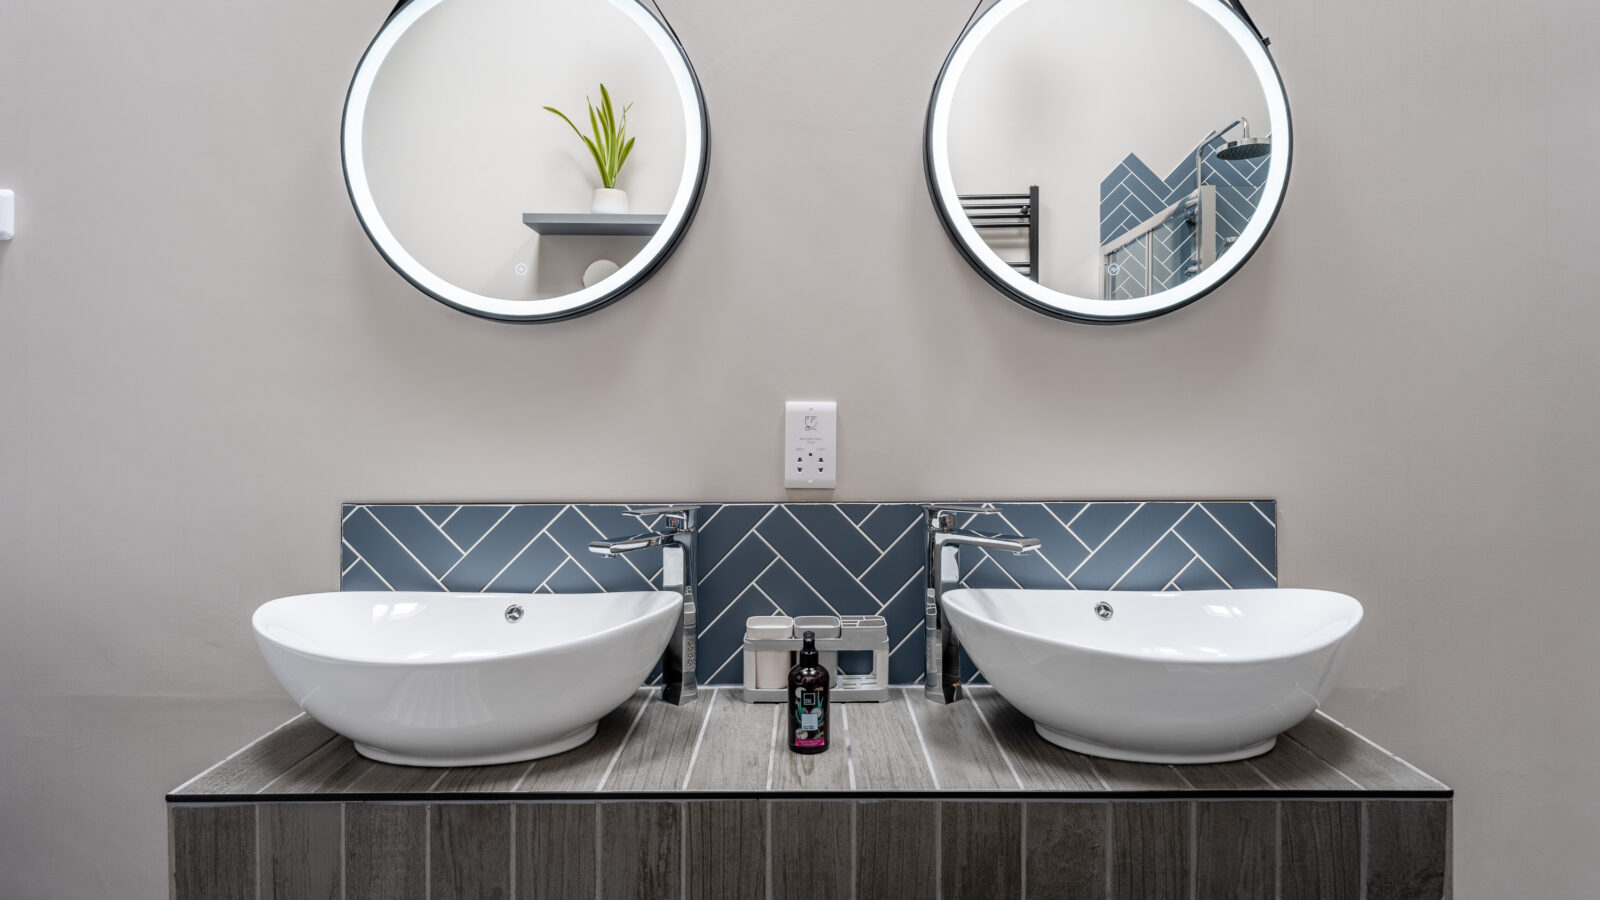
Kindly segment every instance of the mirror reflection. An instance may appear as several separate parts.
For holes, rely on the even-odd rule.
[[[656,18],[633,0],[411,0],[385,26],[358,70],[347,109],[345,158],[352,197],[369,233],[392,264],[422,289],[452,305],[499,319],[564,318],[614,299],[650,272],[676,241],[697,200],[705,163],[704,118],[698,88],[681,49]]]
[[[1141,317],[1193,298],[1225,277],[1258,242],[1281,197],[1286,165],[1278,156],[1287,146],[1287,105],[1269,57],[1234,12],[1216,0],[1001,0],[975,22],[953,52],[934,96],[929,135],[930,179],[953,235],[991,279],[1047,311],[1083,318]]]

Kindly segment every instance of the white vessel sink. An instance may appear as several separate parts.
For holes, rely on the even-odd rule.
[[[641,592],[552,595],[343,592],[284,597],[262,605],[252,617],[257,642],[273,673],[308,714],[353,741],[359,753],[381,762],[423,766],[489,765],[544,757],[574,748],[593,737],[599,719],[625,701],[656,664],[677,621],[682,596],[674,592]],[[520,620],[508,621],[507,609],[521,606]]]
[[[1342,594],[1297,588],[1150,593],[1138,592],[993,590],[961,589],[945,594],[945,609],[959,639],[988,681],[1014,706],[1032,719],[1039,734],[1053,743],[1085,754],[1139,762],[1204,763],[1243,759],[1271,750],[1279,734],[1308,716],[1331,689],[1344,658],[1343,649],[1364,615],[1359,601]]]

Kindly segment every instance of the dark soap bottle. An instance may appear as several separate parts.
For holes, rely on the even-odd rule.
[[[828,699],[829,687],[829,673],[819,665],[819,657],[815,645],[815,633],[808,631],[803,636],[804,641],[798,664],[792,668],[788,678],[789,747],[794,753],[813,754],[827,751],[829,743]]]

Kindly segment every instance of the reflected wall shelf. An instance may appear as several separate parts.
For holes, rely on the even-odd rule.
[[[541,235],[620,236],[653,236],[664,221],[665,215],[607,214],[558,214],[524,213],[523,224]]]

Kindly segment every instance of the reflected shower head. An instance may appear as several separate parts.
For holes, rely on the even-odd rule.
[[[1237,125],[1242,126],[1241,139],[1225,143],[1214,152],[1215,157],[1223,160],[1234,161],[1258,158],[1269,154],[1272,148],[1270,138],[1251,138],[1248,119],[1241,117],[1218,134],[1218,138]]]
[[[1270,138],[1248,138],[1226,143],[1215,152],[1215,158],[1232,161],[1258,158],[1270,154],[1272,149]]]

